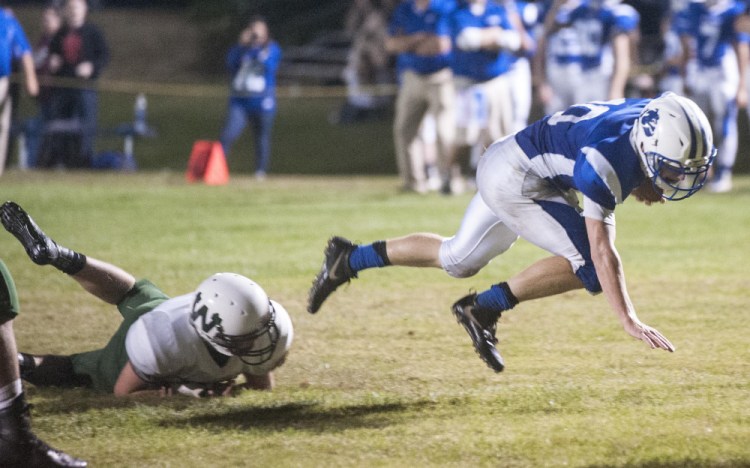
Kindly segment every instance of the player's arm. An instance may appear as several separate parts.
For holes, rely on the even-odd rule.
[[[39,91],[39,87],[32,54],[27,52],[21,56],[21,64],[24,76],[25,86],[28,94],[33,97],[37,96]]]
[[[632,41],[631,36],[627,33],[618,33],[612,39],[612,51],[614,59],[614,68],[610,82],[609,95],[609,100],[623,98],[625,95],[625,88],[628,80],[632,62],[631,53],[631,45]]]
[[[387,52],[395,55],[408,52],[414,52],[418,44],[426,37],[426,33],[417,33],[413,34],[401,34],[391,35],[386,38],[385,47]]]
[[[735,41],[734,46],[738,61],[739,82],[736,97],[736,103],[739,108],[743,108],[747,107],[748,103],[747,78],[747,70],[750,65],[750,44],[747,39]]]
[[[151,388],[150,384],[138,376],[135,372],[129,360],[122,370],[115,384],[113,394],[119,397],[128,395]]]
[[[451,48],[451,38],[447,35],[425,34],[415,45],[413,49],[414,53],[421,56],[430,56],[441,55],[450,52]]]
[[[675,348],[668,339],[657,330],[641,322],[638,318],[634,307],[627,292],[623,268],[619,254],[615,247],[615,227],[601,220],[585,217],[587,233],[591,247],[592,258],[601,287],[607,300],[625,329],[630,335],[645,342],[653,348],[659,348],[673,352]]]

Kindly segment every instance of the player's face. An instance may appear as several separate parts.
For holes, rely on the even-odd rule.
[[[251,23],[250,27],[252,38],[252,42],[258,45],[265,44],[268,39],[268,28],[265,22],[259,21]]]
[[[676,185],[685,179],[685,173],[680,167],[669,164],[663,164],[660,168],[659,173],[659,177],[671,185]]]
[[[68,0],[65,7],[65,16],[67,23],[74,27],[80,27],[85,21],[87,10],[87,5],[86,0]]]

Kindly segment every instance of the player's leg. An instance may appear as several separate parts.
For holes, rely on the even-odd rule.
[[[718,152],[714,168],[712,179],[707,187],[709,191],[721,193],[730,191],[732,187],[732,173],[738,150],[738,109],[736,103],[736,96],[739,83],[739,75],[737,63],[732,54],[722,61],[722,66],[716,69],[717,77],[712,82],[718,84],[710,88],[711,113],[715,116],[714,128],[718,130],[720,139],[717,144]]]
[[[59,245],[42,231],[28,214],[16,203],[10,201],[3,204],[0,208],[0,220],[7,231],[14,235],[22,244],[32,261],[40,265],[45,265],[49,264],[68,274],[73,278],[86,290],[97,297],[109,303],[114,304],[118,303],[136,283],[134,277],[118,267],[93,258],[88,258],[82,254]]]
[[[234,100],[230,100],[225,121],[225,123],[220,136],[220,141],[225,155],[229,155],[232,145],[236,140],[240,136],[247,124],[247,112],[242,104]]]
[[[377,241],[369,244],[357,245],[342,237],[334,237],[330,239],[324,254],[325,258],[322,267],[315,279],[309,295],[308,311],[315,314],[325,299],[341,285],[357,277],[359,272],[366,269],[390,266],[428,267],[444,269],[450,276],[462,278],[474,275],[492,259],[506,250],[516,241],[517,235],[505,227],[484,203],[479,195],[476,195],[469,205],[456,235],[449,238],[430,233],[415,233],[401,237]]]
[[[7,467],[44,466],[61,466],[84,467],[86,463],[50,447],[34,435],[30,428],[29,406],[26,402],[18,369],[16,344],[12,326],[12,321],[19,311],[17,297],[12,278],[4,264],[0,259],[0,466]]]
[[[413,72],[404,72],[402,82],[397,98],[393,126],[394,144],[396,153],[398,170],[401,177],[404,190],[410,190],[421,191],[426,190],[424,168],[420,171],[415,163],[414,156],[410,151],[411,144],[416,137],[423,118],[428,109],[428,103],[424,95],[424,88],[422,80]]]
[[[583,287],[585,277],[589,290],[595,290],[598,286],[588,250],[588,243],[583,219],[568,201],[544,185],[541,178],[537,187],[533,187],[533,178],[528,172],[528,159],[522,152],[513,139],[504,139],[490,147],[480,162],[478,177],[479,194],[489,208],[508,230],[553,253],[556,257],[541,260],[506,282],[501,282],[478,294],[470,294],[453,304],[453,312],[468,332],[478,353],[491,369],[500,372],[505,366],[495,348],[495,330],[497,320],[504,311],[511,309],[521,301],[547,296]],[[535,201],[521,195],[521,187],[543,194],[545,189],[551,191],[547,195],[552,201]],[[579,273],[574,273],[574,264]]]
[[[449,73],[438,72],[437,82],[430,86],[429,105],[434,112],[436,118],[437,134],[437,162],[438,170],[443,181],[443,192],[445,192],[445,183],[449,184],[454,177],[460,183],[460,168],[457,164],[455,155],[456,145],[456,93],[454,80]]]
[[[268,110],[264,109],[255,113],[251,118],[252,125],[255,138],[255,174],[256,178],[261,179],[265,177],[269,169],[271,149],[271,135],[275,114],[274,110]]]

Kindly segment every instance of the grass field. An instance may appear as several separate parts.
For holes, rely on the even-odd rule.
[[[133,175],[8,172],[2,177],[2,197],[22,204],[48,233],[65,245],[152,279],[171,295],[187,292],[214,271],[238,271],[255,279],[292,314],[297,335],[289,361],[277,372],[277,389],[271,393],[246,392],[232,399],[194,400],[186,397],[117,399],[84,391],[28,388],[36,432],[53,444],[89,460],[92,466],[499,466],[505,467],[588,466],[750,466],[750,366],[748,292],[750,177],[736,179],[737,191],[726,195],[699,194],[686,202],[648,208],[631,201],[618,210],[618,242],[632,294],[642,320],[660,329],[678,348],[674,354],[651,350],[623,333],[603,297],[579,292],[527,303],[504,315],[498,328],[507,371],[494,375],[476,356],[465,333],[448,312],[450,304],[473,288],[480,290],[516,272],[545,253],[522,241],[472,279],[455,280],[436,270],[393,269],[362,272],[360,278],[331,297],[317,316],[304,312],[308,287],[320,264],[326,239],[334,232],[364,242],[420,230],[452,234],[470,197],[398,195],[396,178],[272,177],[261,185],[246,177],[234,177],[229,186],[186,185],[180,172],[141,173]],[[0,235],[0,249],[19,286],[23,310],[15,325],[21,350],[38,353],[72,353],[102,345],[120,321],[115,310],[84,294],[69,278],[51,268],[34,266],[11,235]]]

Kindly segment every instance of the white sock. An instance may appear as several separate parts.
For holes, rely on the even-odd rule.
[[[21,379],[18,379],[13,382],[0,388],[0,410],[6,409],[11,406],[14,400],[23,392]]]

